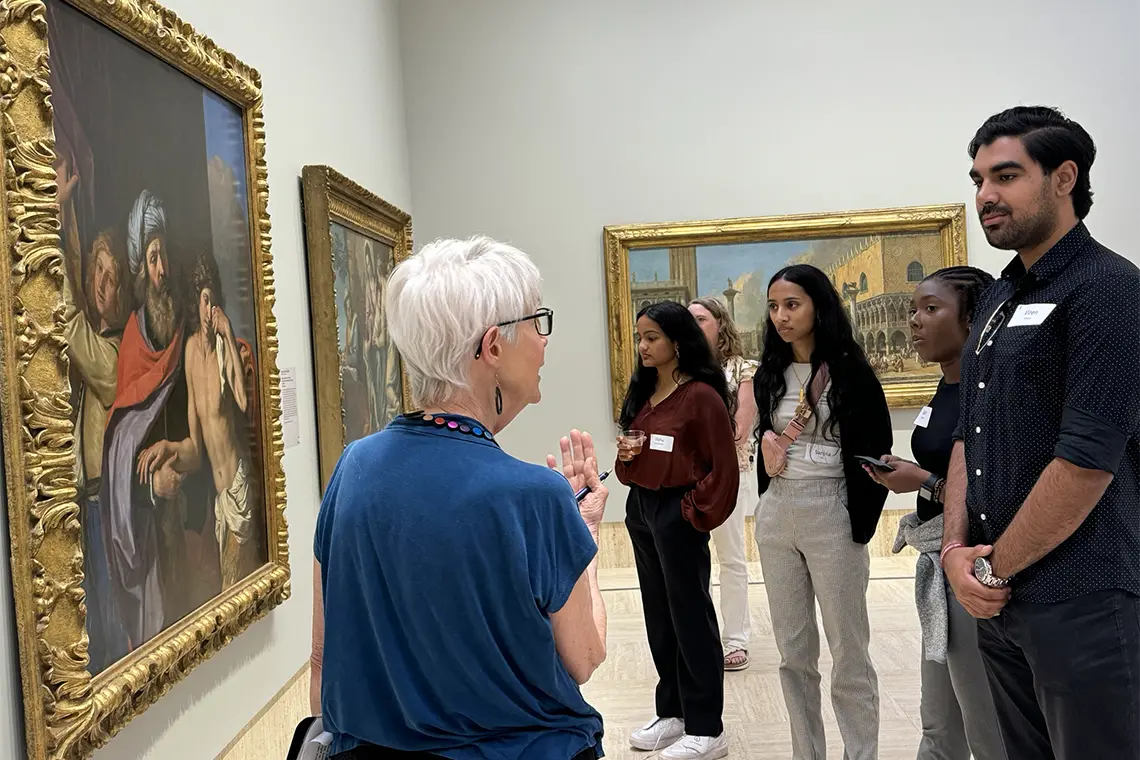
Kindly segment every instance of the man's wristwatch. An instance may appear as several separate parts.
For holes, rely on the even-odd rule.
[[[974,574],[976,579],[984,585],[993,588],[1002,588],[1009,585],[1010,580],[1006,578],[1001,578],[993,575],[991,562],[984,557],[976,557],[974,565]]]
[[[942,503],[942,497],[945,479],[935,474],[931,474],[919,488],[919,495],[926,500],[937,503]]]

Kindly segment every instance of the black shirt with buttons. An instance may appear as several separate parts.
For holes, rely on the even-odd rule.
[[[1027,271],[1017,256],[981,300],[963,355],[959,424],[953,436],[964,441],[970,542],[976,545],[997,543],[1048,464],[1056,457],[1083,468],[1101,470],[1115,475],[1104,496],[1073,535],[1046,556],[1014,577],[1011,588],[1014,599],[1035,603],[1057,602],[1100,590],[1117,589],[1140,595],[1140,347],[1140,270],[1131,262],[1095,241],[1081,221]]]

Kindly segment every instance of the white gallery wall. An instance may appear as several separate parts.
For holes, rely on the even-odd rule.
[[[102,760],[208,760],[215,757],[308,659],[311,626],[313,533],[319,498],[307,277],[298,179],[303,165],[328,163],[404,210],[411,211],[396,9],[394,0],[329,0],[317,6],[304,0],[164,0],[183,19],[262,74],[274,263],[277,288],[276,314],[280,344],[279,367],[296,367],[299,397],[300,444],[285,451],[293,597],[196,670],[95,755]],[[22,713],[5,530],[0,551],[0,758],[23,760]]]
[[[1043,103],[1062,107],[1090,131],[1100,149],[1091,177],[1097,202],[1088,221],[1095,236],[1125,255],[1140,259],[1134,227],[1140,196],[1140,139],[1140,3],[1093,0],[1076,12],[1070,2],[1039,0],[977,5],[886,0],[878,3],[644,0],[494,0],[407,0],[399,9],[417,247],[437,237],[483,233],[514,242],[537,260],[546,280],[546,301],[557,314],[543,375],[544,401],[521,415],[501,438],[512,453],[535,462],[557,447],[557,435],[578,425],[606,442],[599,453],[607,467],[614,454],[602,254],[603,225],[831,211],[923,204],[974,203],[965,147],[984,118],[1010,105]],[[1010,255],[989,249],[973,212],[969,213],[969,261],[997,273]],[[913,410],[895,412],[896,453],[908,453]],[[624,516],[624,491],[612,481],[607,520]],[[891,508],[913,505],[908,497],[893,497]]]

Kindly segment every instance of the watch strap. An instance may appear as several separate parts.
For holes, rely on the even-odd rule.
[[[930,501],[941,502],[940,495],[940,484],[944,479],[936,474],[931,473],[919,489],[920,495],[924,498]]]

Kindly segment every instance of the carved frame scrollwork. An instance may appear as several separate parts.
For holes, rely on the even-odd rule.
[[[964,265],[967,261],[964,204],[950,204],[830,213],[611,226],[604,227],[604,244],[613,416],[617,421],[634,364],[633,324],[634,318],[630,285],[629,252],[634,249],[782,241],[897,233],[936,232],[940,235],[943,266]],[[894,408],[910,408],[925,404],[937,389],[937,381],[884,383],[884,390],[889,405]]]
[[[317,395],[319,452],[322,493],[345,446],[345,429],[343,417],[343,390],[338,338],[334,267],[330,223],[335,222],[389,245],[393,250],[393,266],[410,257],[412,249],[412,225],[411,216],[328,166],[306,166],[301,173],[314,352],[314,370]],[[411,410],[412,402],[406,371],[401,368],[403,409]]]
[[[48,53],[48,23],[43,0],[0,0],[0,145],[3,151],[4,239],[10,265],[0,268],[0,392],[16,622],[22,675],[27,753],[30,760],[70,760],[89,756],[187,674],[290,595],[279,381],[266,162],[260,76],[162,6],[149,0],[71,0],[67,3],[237,104],[243,113],[249,183],[249,200],[257,327],[260,424],[269,551],[267,564],[94,678],[87,670],[89,664],[79,507],[76,501],[74,422],[63,327],[63,272]]]

